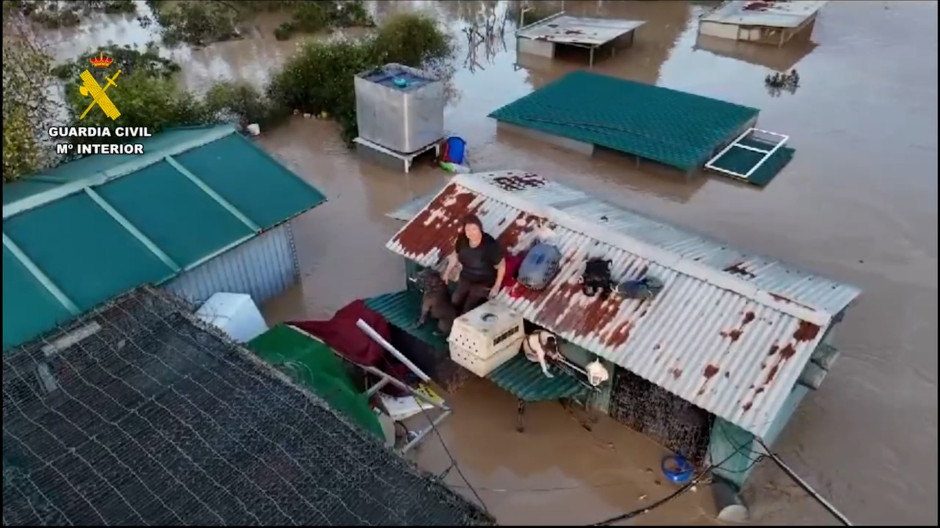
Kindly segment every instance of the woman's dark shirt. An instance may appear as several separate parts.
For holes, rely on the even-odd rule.
[[[494,284],[497,276],[495,267],[503,260],[504,254],[503,250],[499,243],[488,234],[484,233],[480,244],[476,247],[470,247],[468,239],[464,236],[459,237],[456,246],[457,257],[462,267],[460,278],[475,283],[490,285]]]

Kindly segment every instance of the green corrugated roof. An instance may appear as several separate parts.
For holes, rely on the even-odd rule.
[[[517,397],[530,402],[547,401],[570,397],[584,393],[589,390],[572,376],[556,371],[553,378],[546,377],[538,364],[530,361],[520,354],[499,367],[488,376],[494,383]],[[428,322],[420,327],[413,326],[420,313],[421,295],[413,290],[407,289],[402,291],[380,295],[365,300],[366,306],[384,317],[388,323],[401,329],[436,349],[448,350],[446,337],[435,333],[436,323],[429,318]]]
[[[298,177],[228,125],[171,130],[144,141],[144,156],[92,156],[72,162],[25,181],[4,186],[4,274],[4,308],[23,305],[23,310],[5,309],[3,318],[4,350],[29,340],[68,318],[70,307],[82,311],[143,283],[158,283],[191,266],[325,201],[324,195]]]
[[[506,123],[616,150],[686,170],[698,168],[708,160],[720,146],[732,140],[759,111],[753,108],[679,91],[578,70],[492,113],[488,116]]]
[[[429,318],[423,326],[419,327],[414,325],[420,314],[421,294],[411,289],[407,289],[402,291],[380,295],[365,300],[366,306],[384,317],[388,323],[401,329],[435,349],[442,350],[448,350],[446,337],[436,332],[436,323]]]

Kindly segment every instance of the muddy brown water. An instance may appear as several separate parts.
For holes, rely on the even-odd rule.
[[[844,353],[820,390],[807,398],[777,443],[780,454],[808,481],[858,524],[937,524],[937,4],[933,2],[832,2],[822,11],[811,40],[778,50],[697,38],[697,18],[707,2],[565,2],[565,9],[580,15],[645,19],[632,49],[597,63],[597,71],[759,107],[761,127],[788,134],[798,153],[792,163],[763,191],[704,176],[692,182],[639,172],[617,155],[588,159],[497,131],[485,114],[584,64],[563,61],[516,64],[511,23],[503,42],[481,47],[470,62],[461,28],[485,9],[506,9],[495,2],[402,2],[372,4],[379,16],[398,10],[425,10],[445,22],[458,39],[456,95],[444,114],[448,129],[468,140],[470,162],[476,170],[521,168],[557,178],[643,212],[862,287],[865,292],[836,331],[835,343]],[[502,524],[586,524],[652,502],[672,490],[656,470],[663,448],[605,419],[588,432],[557,404],[532,406],[527,434],[515,433],[515,401],[486,382],[473,381],[449,397],[457,412],[441,430],[461,468]],[[446,181],[446,173],[424,166],[407,175],[359,162],[342,144],[332,123],[297,117],[281,128],[263,132],[262,145],[327,194],[329,203],[294,220],[303,282],[264,308],[269,320],[324,317],[353,299],[402,288],[403,263],[383,246],[401,224],[384,213]],[[217,77],[259,83],[296,48],[298,41],[276,42],[271,33],[278,17],[260,18],[246,40],[164,52],[184,63],[183,83],[198,90]],[[833,520],[768,461],[759,465],[748,490],[756,523],[833,524]],[[128,17],[98,17],[78,29],[47,34],[59,59],[105,41],[142,44],[154,37]],[[712,510],[703,489],[631,522],[638,524],[709,523]],[[796,93],[773,97],[762,84],[769,67],[785,68],[796,65],[804,83]],[[416,459],[427,469],[441,471],[448,465],[440,443],[432,439],[419,449]],[[446,479],[470,496],[453,470]]]

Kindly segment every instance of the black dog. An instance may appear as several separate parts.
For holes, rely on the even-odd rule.
[[[457,310],[451,303],[450,296],[446,284],[438,272],[429,268],[423,270],[416,275],[414,281],[422,294],[421,314],[415,325],[419,327],[425,323],[428,316],[436,320],[438,329],[443,335],[448,336],[451,330],[454,321],[458,315]]]

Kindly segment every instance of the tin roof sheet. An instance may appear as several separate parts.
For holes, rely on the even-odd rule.
[[[736,25],[787,28],[797,27],[823,8],[827,1],[821,0],[766,1],[758,1],[750,0],[742,1],[734,0],[723,4],[710,13],[702,17],[701,21]]]
[[[644,21],[576,17],[565,15],[561,13],[526,26],[517,30],[517,36],[530,39],[548,41],[553,43],[598,46],[605,44],[644,25]]]
[[[11,310],[3,317],[4,351],[63,321],[63,310],[73,316],[140,284],[162,282],[219,254],[325,201],[322,194],[227,125],[173,129],[143,140],[145,154],[130,156],[90,156],[59,166],[33,178],[4,185],[3,221],[4,261],[19,261],[18,269],[33,278],[29,281],[19,281],[16,273],[3,273],[4,299],[16,305],[29,304],[29,319]],[[37,285],[45,291],[39,300],[34,300]]]
[[[528,246],[536,238],[539,224],[548,222],[555,234],[554,242],[564,254],[561,270],[548,289],[513,299],[501,292],[500,299],[529,319],[570,341],[761,437],[765,434],[833,318],[861,293],[857,288],[793,269],[775,260],[742,251],[599,200],[579,191],[522,170],[459,175],[389,241],[387,248],[424,266],[438,266],[452,245],[460,217],[471,211],[480,217],[486,230],[512,252]],[[664,281],[665,288],[652,300],[588,298],[581,293],[578,281],[585,258],[600,257],[612,259],[613,279],[623,280],[649,274]]]
[[[699,168],[723,146],[732,140],[757,119],[759,109],[681,91],[585,71],[574,71],[527,95],[491,112],[489,116],[497,121],[626,153],[687,171]]]

